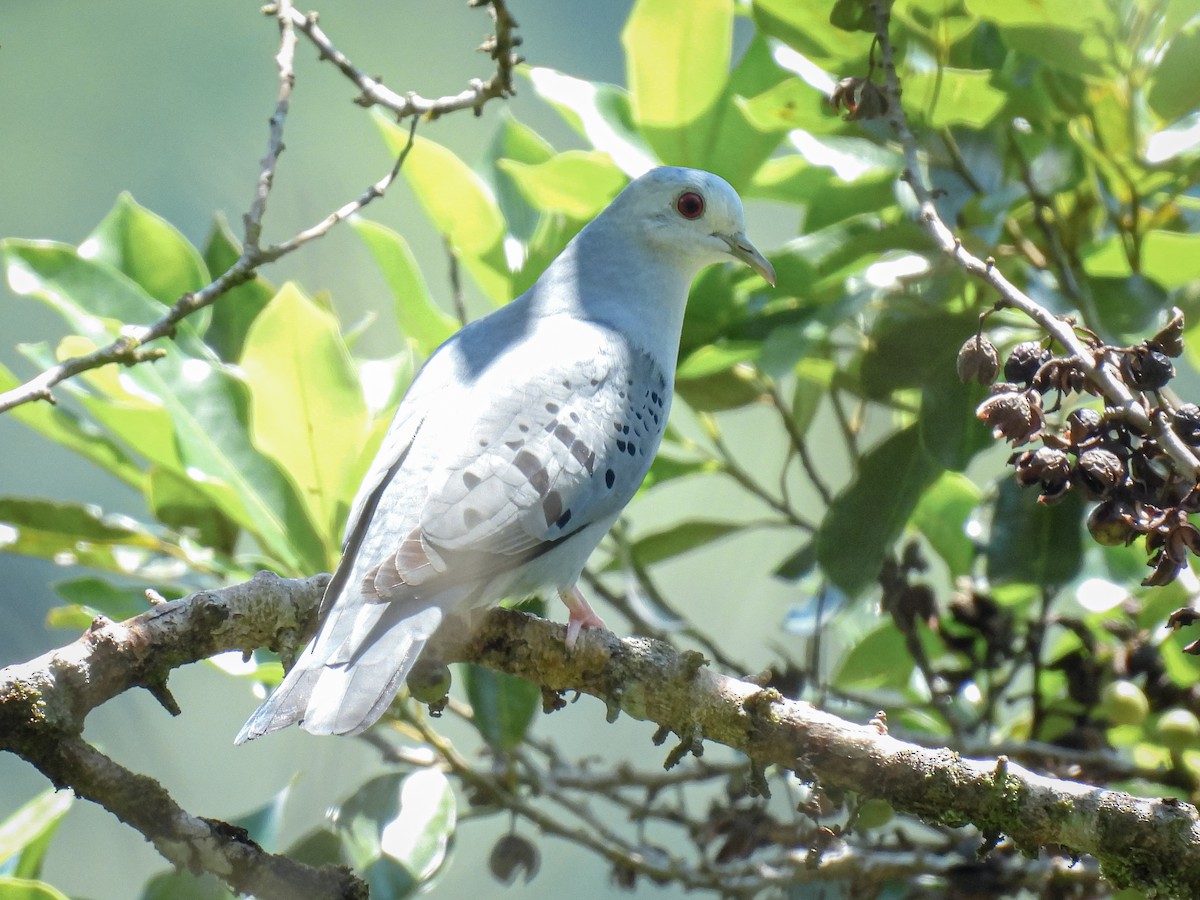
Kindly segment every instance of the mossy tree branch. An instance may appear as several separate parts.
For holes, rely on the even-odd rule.
[[[1106,877],[1117,886],[1133,885],[1175,896],[1200,896],[1200,819],[1194,806],[1180,801],[1137,798],[1125,793],[1039,775],[1005,759],[972,760],[946,749],[929,749],[891,737],[879,724],[854,724],[768,689],[714,672],[698,652],[679,652],[665,643],[589,630],[573,653],[565,650],[563,626],[502,608],[477,617],[467,636],[447,638],[438,649],[445,660],[472,662],[528,679],[553,692],[579,691],[600,698],[607,706],[681,736],[667,758],[673,762],[713,741],[747,753],[756,772],[774,764],[796,772],[801,778],[886,799],[898,810],[944,826],[974,824],[987,836],[1005,835],[1025,851],[1053,844],[1097,858]],[[172,863],[213,871],[239,890],[249,890],[240,872],[275,879],[253,888],[259,896],[282,896],[287,882],[271,874],[278,866],[299,865],[265,853],[233,828],[187,814],[156,783],[121,768],[86,744],[80,736],[88,710],[134,686],[150,687],[171,708],[165,685],[171,669],[219,652],[267,646],[288,654],[310,634],[326,576],[290,581],[262,572],[250,582],[162,604],[121,624],[100,620],[76,642],[27,663],[0,670],[0,747],[29,760],[53,781],[103,805],[151,839]],[[342,871],[343,880],[322,896],[353,896],[354,882]],[[306,877],[334,878],[340,870],[301,870]],[[152,797],[144,812],[129,796]]]

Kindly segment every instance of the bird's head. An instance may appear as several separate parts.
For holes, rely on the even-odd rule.
[[[676,167],[660,167],[650,171],[631,182],[613,205],[622,207],[622,215],[643,224],[645,238],[663,252],[686,256],[700,266],[735,259],[749,266],[771,285],[775,285],[775,273],[772,266],[746,237],[742,203],[736,191],[722,178],[706,171]]]

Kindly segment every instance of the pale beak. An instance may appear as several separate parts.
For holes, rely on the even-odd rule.
[[[716,235],[729,245],[729,251],[732,256],[749,266],[774,288],[776,284],[776,274],[772,265],[749,240],[744,233],[738,233],[731,236],[723,234]]]

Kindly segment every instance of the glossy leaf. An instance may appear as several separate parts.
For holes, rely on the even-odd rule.
[[[125,274],[102,262],[83,257],[72,246],[48,241],[10,239],[0,241],[8,282],[14,293],[34,296],[46,303],[62,317],[72,331],[103,346],[117,337],[120,325],[126,323],[149,324],[163,314],[162,305]],[[191,323],[185,319],[176,326],[175,345],[186,353],[203,358],[212,354],[198,337]]]
[[[904,636],[891,621],[887,621],[856,641],[843,661],[833,682],[844,689],[873,690],[884,688],[900,689],[908,683],[914,666],[912,659],[907,650]]]
[[[243,341],[250,325],[276,292],[274,287],[259,274],[249,280],[229,290],[214,303],[205,337],[206,342],[225,362],[235,362],[240,359]],[[204,248],[204,260],[213,278],[218,277],[235,264],[241,253],[240,243],[230,230],[224,216],[217,216]]]
[[[743,529],[743,525],[731,522],[700,519],[692,519],[644,536],[633,542],[631,550],[639,564],[646,566],[661,562],[705,545]]]
[[[497,303],[510,300],[508,270],[503,244],[506,229],[496,198],[485,182],[450,150],[428,139],[416,137],[409,155],[401,171],[433,225],[445,238],[487,296]],[[391,152],[398,155],[408,143],[408,131],[381,114],[376,114],[375,119]]]
[[[141,482],[142,474],[138,466],[124,449],[91,423],[63,407],[44,403],[29,403],[15,408],[5,414],[16,419],[51,441],[87,459],[126,484],[137,485]],[[17,386],[21,381],[8,369],[0,364],[0,394]]]
[[[127,193],[122,193],[114,207],[79,247],[80,256],[106,264],[123,273],[159,302],[169,306],[186,293],[198,290],[210,281],[208,270],[199,253],[178,230],[164,219],[141,206]]]
[[[1147,96],[1150,106],[1165,120],[1170,121],[1196,110],[1200,105],[1200,86],[1196,77],[1196,61],[1200,51],[1200,26],[1192,25],[1173,36],[1154,72]]]
[[[993,514],[992,532],[987,545],[987,573],[989,581],[994,584],[1013,582],[1042,586],[1052,589],[1065,584],[1076,575],[1082,563],[1082,528],[1083,504],[1076,491],[1070,492],[1056,504],[1049,506],[1039,503],[1036,489],[1019,487],[1012,478],[1001,480]]]
[[[874,583],[881,569],[885,555],[900,536],[920,498],[942,470],[921,448],[917,427],[910,426],[897,432],[863,457],[855,480],[835,497],[817,533],[817,558],[821,568],[834,583],[852,598]]]
[[[545,67],[533,67],[527,71],[535,93],[557,110],[566,122],[598,150],[608,153],[618,167],[630,177],[636,177],[659,163],[655,154],[633,122],[629,95],[622,89],[610,84],[589,82]]]
[[[991,84],[991,72],[982,70],[970,70],[945,67],[935,72],[919,72],[911,75],[904,81],[904,103],[908,109],[923,115],[930,127],[942,128],[954,125],[982,128],[994,119],[1003,107],[1006,99],[1005,93]]]
[[[520,678],[474,665],[466,665],[461,669],[465,679],[467,696],[474,714],[472,722],[489,745],[496,751],[507,752],[516,748],[524,738],[530,724],[541,705],[541,691],[538,685]]]
[[[826,0],[755,0],[752,7],[755,24],[760,31],[780,40],[817,64],[829,68],[841,68],[848,60],[866,56],[858,43],[830,21],[831,4]]]
[[[525,243],[529,241],[539,221],[539,212],[525,200],[511,176],[500,168],[499,164],[503,159],[526,165],[535,165],[546,162],[556,156],[553,147],[534,130],[516,119],[506,107],[500,114],[498,127],[489,147],[486,158],[492,186],[509,232]]]
[[[50,885],[40,881],[7,876],[0,876],[0,900],[70,900],[67,895]]]
[[[194,481],[169,468],[154,465],[147,474],[144,489],[148,506],[156,519],[174,530],[188,534],[202,545],[227,555],[233,554],[239,531],[238,527],[211,497],[200,490]]]
[[[393,296],[395,315],[402,334],[423,358],[430,356],[436,348],[458,329],[459,323],[437,305],[430,293],[419,266],[407,243],[400,234],[380,224],[356,217],[351,223],[355,231],[364,242],[380,269]]]
[[[974,542],[967,533],[967,523],[982,499],[981,492],[970,479],[957,472],[944,472],[924,493],[913,512],[912,524],[926,539],[946,564],[952,578],[970,574],[975,556]]]
[[[36,879],[40,877],[45,854],[64,817],[72,805],[74,798],[70,792],[47,790],[19,807],[0,823],[0,870],[8,876],[21,879]]]
[[[334,518],[338,503],[357,486],[346,484],[346,471],[357,459],[368,425],[366,405],[358,378],[335,318],[317,305],[293,285],[285,285],[253,323],[246,337],[241,366],[251,399],[251,431],[255,445],[283,468],[298,485],[312,521],[337,544],[334,532],[341,526]]]
[[[595,217],[627,183],[627,179],[606,154],[595,152],[567,151],[539,164],[526,164],[511,160],[501,160],[498,164],[500,170],[509,175],[525,200],[538,211],[561,214],[574,219],[587,221]]]
[[[28,500],[6,497],[0,499],[0,550],[52,560],[64,564],[81,564],[111,571],[130,571],[143,562],[147,553],[158,549],[159,541],[135,522],[124,518],[106,517],[97,507],[43,500]]]
[[[627,76],[636,120],[660,158],[674,165],[702,165],[715,107],[729,74],[734,8],[732,0],[637,0],[621,35],[627,63]],[[673,61],[664,67],[664,59]]]
[[[939,380],[935,377],[922,389],[919,428],[922,448],[944,468],[960,471],[966,469],[977,454],[994,444],[989,431],[976,417],[976,410],[987,394],[987,389],[976,383],[962,384],[955,371],[953,360],[944,357],[944,376]]]
[[[794,368],[796,379],[793,395],[792,408],[792,416],[796,432],[802,436],[806,434],[816,416],[822,400],[830,389],[836,370],[836,365],[833,360],[816,357],[808,357],[799,361]]]

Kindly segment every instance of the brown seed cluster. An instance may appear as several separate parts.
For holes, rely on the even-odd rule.
[[[1010,458],[1018,484],[1039,488],[1039,502],[1054,503],[1074,488],[1098,503],[1089,516],[1088,528],[1095,540],[1104,545],[1129,544],[1143,534],[1152,572],[1142,584],[1164,585],[1174,581],[1191,553],[1200,555],[1200,532],[1189,517],[1200,510],[1200,487],[1192,480],[1176,473],[1156,439],[1131,423],[1119,409],[1080,405],[1063,415],[1064,404],[1100,395],[1078,355],[1057,356],[1043,341],[1027,341],[1013,346],[1001,368],[999,351],[982,333],[968,338],[959,352],[957,368],[961,379],[991,385],[991,393],[977,408],[977,417],[992,429],[994,437],[1021,449]],[[1152,338],[1130,347],[1113,347],[1076,325],[1096,362],[1109,363],[1132,390],[1144,397],[1146,409],[1166,412],[1176,435],[1186,444],[1200,447],[1200,406],[1175,404],[1161,394],[1176,372],[1171,358],[1182,354],[1183,316],[1177,309],[1166,326]],[[994,383],[1002,370],[1005,381]]]

